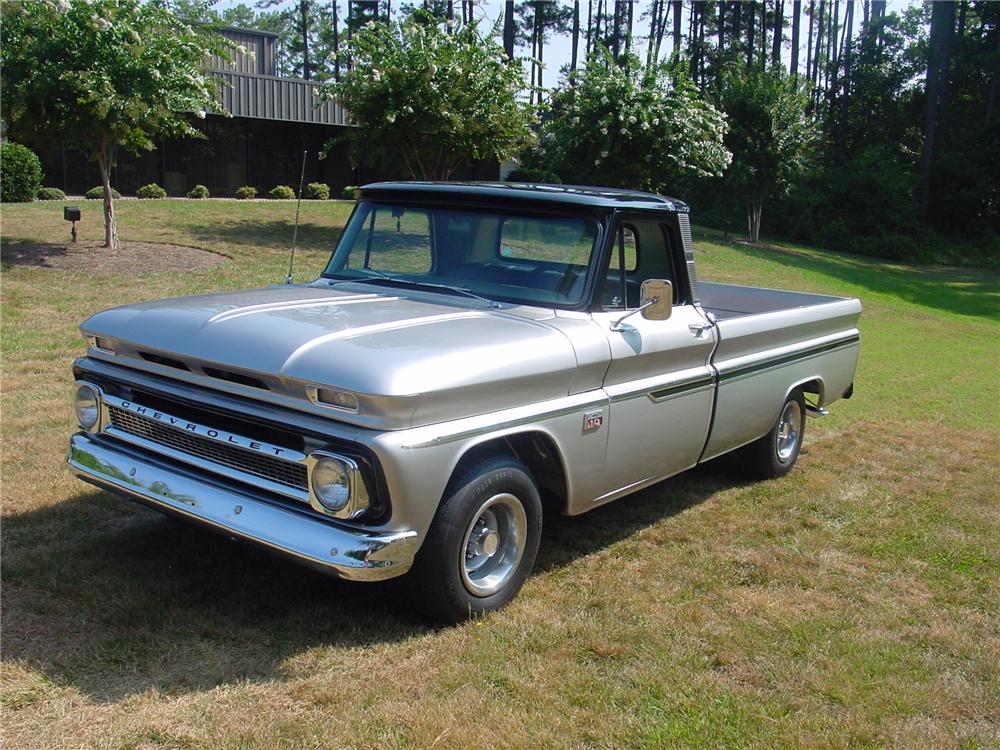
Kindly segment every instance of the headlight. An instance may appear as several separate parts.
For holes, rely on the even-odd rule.
[[[334,512],[343,510],[351,499],[351,479],[347,468],[339,459],[324,457],[318,459],[313,467],[311,479],[314,495],[326,509]]]
[[[89,431],[94,429],[98,424],[100,413],[100,393],[97,387],[84,383],[78,386],[74,398],[74,409],[79,425],[85,430]]]
[[[314,510],[341,519],[352,519],[357,517],[369,508],[370,500],[365,482],[358,466],[351,458],[323,451],[315,451],[309,456],[310,504]]]

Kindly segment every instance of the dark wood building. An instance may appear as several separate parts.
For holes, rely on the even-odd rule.
[[[226,27],[221,33],[241,47],[229,61],[215,57],[212,73],[220,79],[221,103],[230,116],[209,115],[195,124],[206,138],[164,139],[155,150],[135,155],[122,151],[112,174],[112,186],[125,195],[132,194],[139,186],[155,182],[173,196],[183,195],[198,183],[207,186],[213,196],[232,196],[241,185],[254,185],[261,196],[277,184],[298,187],[303,155],[306,151],[306,182],[322,182],[330,185],[333,195],[338,197],[343,187],[383,179],[405,178],[405,174],[353,167],[344,144],[334,145],[325,159],[318,158],[321,150],[350,126],[348,115],[338,102],[320,99],[316,82],[276,76],[277,35],[267,32]],[[59,187],[69,194],[80,194],[101,182],[96,164],[88,154],[75,150],[30,143],[41,158],[47,186]],[[464,178],[497,179],[497,165],[485,164],[470,168]]]

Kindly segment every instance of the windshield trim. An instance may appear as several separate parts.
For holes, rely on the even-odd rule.
[[[495,203],[456,204],[437,200],[416,200],[417,196],[392,196],[392,198],[363,198],[356,202],[346,223],[320,275],[322,279],[338,283],[360,282],[378,287],[377,281],[394,278],[390,275],[383,278],[374,275],[370,277],[345,278],[342,271],[329,271],[331,264],[346,242],[354,243],[355,237],[364,227],[355,224],[356,215],[367,205],[382,206],[397,206],[425,210],[452,210],[469,213],[486,213],[507,218],[549,218],[557,220],[582,219],[593,223],[594,237],[584,275],[583,287],[579,299],[572,302],[542,301],[499,294],[485,294],[477,290],[458,288],[467,293],[508,305],[558,310],[591,312],[596,274],[595,269],[602,261],[606,244],[608,223],[614,211],[596,211],[590,206],[559,206],[564,210],[554,211],[552,206],[513,206],[509,204],[499,205]],[[429,283],[425,289],[413,288],[415,292],[451,295],[446,289],[434,290]],[[453,296],[456,301],[466,295],[460,293]],[[394,288],[390,281],[385,288]],[[366,269],[377,273],[379,269]],[[397,286],[393,291],[401,291]]]

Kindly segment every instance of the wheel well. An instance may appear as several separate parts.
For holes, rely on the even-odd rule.
[[[816,378],[797,384],[790,389],[789,394],[797,390],[801,390],[804,395],[810,395],[814,397],[811,403],[815,406],[822,406],[825,398],[825,389],[823,381],[819,378]],[[806,404],[810,403],[808,398]]]
[[[494,455],[508,455],[522,461],[529,469],[538,485],[543,504],[546,508],[560,512],[565,509],[567,500],[567,487],[565,466],[556,444],[550,436],[540,431],[530,431],[490,439],[476,445],[469,449],[461,457],[452,474],[453,479],[467,466]]]

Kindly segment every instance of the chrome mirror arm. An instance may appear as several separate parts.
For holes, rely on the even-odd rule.
[[[626,319],[659,302],[659,297],[654,297],[648,299],[638,307],[628,312],[612,323],[609,330],[616,332],[621,332],[626,330],[621,324]]]

